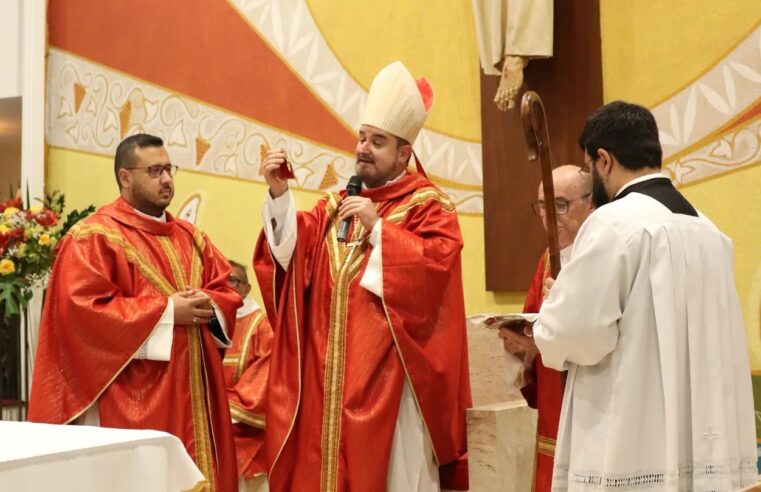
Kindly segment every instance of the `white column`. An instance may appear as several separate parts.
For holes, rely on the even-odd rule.
[[[22,195],[26,201],[27,192],[33,203],[36,198],[44,198],[45,188],[45,113],[46,99],[45,82],[46,38],[46,0],[19,0],[21,10],[20,37],[21,73],[20,82],[22,104],[21,184]],[[29,333],[22,333],[22,368],[28,363],[30,376],[33,362],[42,303],[42,289],[35,289],[35,294],[29,305]],[[22,387],[26,388],[30,384],[26,380],[27,371],[22,371]],[[25,341],[29,342],[30,354],[23,347]],[[25,324],[22,318],[21,328],[23,332]],[[28,401],[28,395],[24,395],[24,399]]]
[[[46,44],[46,0],[25,0],[19,2],[21,6],[21,42],[20,46],[21,62],[22,130],[22,156],[21,183],[23,196],[26,197],[27,185],[32,199],[44,197],[45,159],[45,54]]]

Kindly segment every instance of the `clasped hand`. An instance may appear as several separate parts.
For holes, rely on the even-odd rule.
[[[171,297],[174,307],[174,323],[181,325],[199,324],[208,323],[214,314],[213,306],[209,297],[205,295],[202,291],[194,289],[189,289],[173,294]]]
[[[542,300],[546,300],[549,295],[551,290],[554,285],[555,280],[551,277],[547,277],[544,281],[543,283],[542,294]]]
[[[501,327],[497,336],[502,339],[506,351],[514,355],[522,356],[526,354],[535,354],[538,350],[533,340],[531,337],[521,333],[517,333],[507,328]]]

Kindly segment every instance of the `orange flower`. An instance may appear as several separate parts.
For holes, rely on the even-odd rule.
[[[11,274],[15,272],[15,265],[13,261],[9,259],[2,259],[0,262],[0,275],[6,276]]]

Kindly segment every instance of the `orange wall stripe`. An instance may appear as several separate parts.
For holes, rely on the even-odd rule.
[[[324,106],[255,32],[240,17],[227,3],[217,0],[112,0],[104,3],[82,0],[50,0],[48,10],[49,44],[154,83],[332,147],[354,153],[356,136]]]

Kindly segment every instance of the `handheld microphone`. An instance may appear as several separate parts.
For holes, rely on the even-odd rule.
[[[350,178],[346,188],[346,197],[355,196],[360,194],[362,185],[361,180],[358,176],[355,175]],[[348,217],[340,223],[337,239],[340,242],[345,242],[352,219],[352,217]]]

